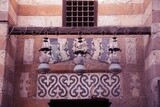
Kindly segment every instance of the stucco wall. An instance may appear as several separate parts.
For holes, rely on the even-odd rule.
[[[144,36],[123,36],[123,35],[118,38],[120,47],[122,49],[121,54],[121,59],[120,63],[122,67],[122,73],[120,73],[120,91],[121,95],[116,98],[107,97],[113,103],[111,107],[145,107],[147,106],[145,90],[144,73]],[[37,96],[37,82],[38,74],[40,73],[37,69],[37,68],[39,64],[39,59],[38,59],[40,55],[39,49],[41,48],[43,37],[41,36],[26,35],[22,36],[18,36],[18,37],[17,41],[19,45],[17,48],[17,53],[16,62],[15,83],[16,83],[14,89],[15,89],[14,96],[15,100],[14,105],[16,107],[37,107],[35,106],[45,107],[51,98],[40,98],[40,100]],[[62,75],[66,73],[72,73],[74,74],[73,70],[74,64],[72,60],[68,61],[54,64],[50,64],[51,70],[51,71],[46,73],[59,73]],[[87,73],[107,73],[106,69],[108,69],[108,65],[107,63],[103,63],[95,60],[88,60],[88,61],[85,66],[88,70]],[[47,36],[50,38],[61,38],[61,37],[65,38],[69,35],[63,36],[59,35],[58,37],[52,36]],[[96,70],[92,69],[96,67]],[[106,36],[107,38],[111,36]],[[73,38],[75,37],[77,36],[73,36]],[[99,37],[101,37],[100,34]]]

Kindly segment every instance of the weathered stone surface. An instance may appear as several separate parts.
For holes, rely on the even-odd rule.
[[[152,65],[159,64],[160,64],[160,50],[153,50],[150,54],[145,60],[145,70],[149,69]]]
[[[160,10],[156,11],[153,11],[152,14],[152,19],[153,21],[151,22],[156,23],[160,23],[160,18],[159,20],[160,14]]]
[[[158,77],[153,78],[151,82],[151,88],[153,96],[154,100],[153,98],[154,102],[154,106],[157,107],[158,107],[159,103],[159,98],[158,94],[159,96],[158,85],[158,81],[160,80],[160,76],[156,76]]]
[[[62,25],[62,16],[18,16],[18,26],[27,27],[31,27],[29,26],[36,27],[50,27],[48,26],[57,27],[61,27]]]
[[[9,8],[9,0],[1,0],[0,3],[0,11],[2,11],[7,12]]]
[[[6,53],[5,60],[5,66],[9,68],[10,68],[10,69],[13,73],[15,70],[15,61],[14,57],[16,56],[12,57],[11,57],[9,53]],[[14,52],[14,54],[15,54],[15,53]]]
[[[152,12],[152,2],[150,2],[146,9],[145,9],[143,14],[142,17],[142,22],[143,24],[147,23],[148,25],[149,27],[151,24],[152,20],[151,19],[153,18],[148,19],[150,16],[151,18]],[[147,21],[148,21],[149,22],[147,22]]]
[[[7,21],[8,19],[8,12],[0,12],[0,21]]]
[[[152,29],[151,30],[153,31],[150,31],[154,34],[156,34],[160,32],[160,23],[156,23],[152,24]],[[156,36],[154,35],[153,35],[151,36]]]
[[[34,5],[32,4],[37,5],[45,5],[45,4],[49,5],[53,4],[58,5],[62,5],[62,0],[45,0],[47,1],[41,0],[17,0],[17,2],[18,4],[27,5],[25,4],[30,5]]]
[[[98,18],[98,26],[138,26],[143,24],[142,21],[142,15],[117,15],[119,16],[111,15],[109,16],[105,15],[101,16],[103,15],[99,15]]]
[[[154,8],[151,9],[156,10],[160,10],[160,1],[158,0],[152,0],[152,5],[153,3],[152,7]]]
[[[4,79],[3,89],[3,93],[10,96],[13,96],[13,83],[10,82]]]
[[[119,3],[115,4],[108,4],[102,3],[104,4],[99,4],[98,7],[98,15],[129,15],[138,14],[136,15],[141,14],[143,14],[144,8],[143,9],[143,4],[141,3],[124,3],[120,4],[122,3],[118,4]]]
[[[62,6],[60,5],[19,5],[17,13],[19,16],[62,16]]]
[[[11,18],[7,20],[9,20],[11,25],[16,25],[17,23],[17,13],[11,4],[9,2],[9,9],[8,16],[9,14],[8,18]]]
[[[8,24],[4,22],[5,23],[0,23],[0,37],[6,37],[8,32]]]
[[[143,0],[98,0],[99,5],[100,4],[104,4],[115,3],[143,3]]]
[[[61,27],[62,25],[62,16],[53,16],[49,17],[46,17],[45,20],[45,26],[48,27]]]

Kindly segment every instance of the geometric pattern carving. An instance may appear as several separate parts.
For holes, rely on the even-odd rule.
[[[136,58],[136,38],[127,38],[125,39],[126,45],[126,63],[129,64],[136,64],[137,63]]]
[[[56,73],[52,74],[38,74],[37,87],[37,98],[42,99],[87,99],[93,97],[104,98],[111,97],[115,97],[113,98],[120,96],[120,77],[118,74],[104,73],[85,73],[82,75],[78,75],[74,73],[60,74]]]
[[[33,58],[34,44],[34,39],[25,39],[24,46],[24,51],[23,60],[23,64],[32,64],[33,62]]]

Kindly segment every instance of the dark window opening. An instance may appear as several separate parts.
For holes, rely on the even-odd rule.
[[[110,107],[111,103],[108,99],[103,99],[99,98],[101,99],[85,99],[77,100],[79,99],[71,100],[64,99],[60,100],[50,100],[49,104],[48,102],[49,107]]]

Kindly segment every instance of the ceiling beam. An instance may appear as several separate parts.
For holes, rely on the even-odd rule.
[[[23,35],[21,34],[28,35],[68,35],[66,34],[71,35],[79,34],[90,35],[147,35],[145,34],[150,35],[151,33],[151,28],[149,27],[9,27],[9,34],[12,35]]]

